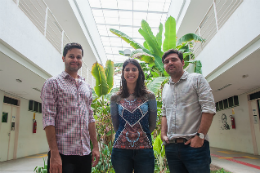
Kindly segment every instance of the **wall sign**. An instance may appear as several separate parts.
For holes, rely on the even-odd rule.
[[[6,112],[2,112],[2,123],[7,123],[8,121],[8,113]]]

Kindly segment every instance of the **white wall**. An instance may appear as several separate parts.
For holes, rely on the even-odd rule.
[[[91,8],[88,1],[84,0],[68,0],[80,25],[85,36],[98,62],[102,64],[103,64],[104,67],[107,59],[106,54],[104,49],[103,44],[101,41],[100,35],[96,25],[96,23],[93,16]],[[79,8],[80,12],[78,10]]]
[[[250,125],[249,112],[248,107],[247,94],[243,94],[238,96],[239,100],[239,106],[235,107],[234,108],[235,113],[234,118],[235,116],[236,129],[232,129],[231,124],[231,120],[229,116],[230,115],[232,115],[232,110],[231,108],[220,111],[218,111],[214,117],[212,124],[208,133],[209,134],[210,144],[211,147],[215,147],[230,150],[244,152],[254,154],[252,138]],[[224,130],[220,129],[222,125],[221,119],[220,119],[222,114],[226,114],[228,118],[227,121],[230,127],[230,130]]]
[[[0,128],[1,130],[2,118],[2,108],[3,104],[4,92],[0,90],[0,119],[1,117],[0,122]]]
[[[21,98],[17,98],[20,100],[19,121],[17,125],[16,123],[16,129],[18,126],[18,134],[17,151],[16,155],[18,159],[19,158],[37,154],[41,153],[48,152],[48,145],[46,137],[45,132],[42,127],[42,114],[37,112],[35,118],[37,122],[37,133],[32,133],[33,123],[33,114],[35,114],[31,111],[28,111],[29,105],[29,100]],[[4,95],[9,96],[11,94],[7,94],[0,90],[0,105],[1,119],[2,117],[2,111],[3,99]],[[1,120],[0,122],[0,131],[1,129]]]
[[[32,133],[33,121],[33,114],[35,114],[31,111],[28,111],[29,105],[29,100],[24,99],[20,99],[20,116],[18,141],[17,150],[17,158],[24,157],[40,153],[47,152],[48,150],[48,146],[46,137],[45,132],[42,127],[42,114],[38,113],[36,113],[35,120],[36,118],[37,124],[37,131],[36,133]]]
[[[50,75],[55,76],[64,70],[64,66],[62,62],[61,55],[37,28],[18,6],[11,0],[1,0],[0,13],[0,40],[5,43],[9,45],[25,57],[50,74]]]
[[[207,77],[207,78],[219,68],[232,59],[236,58],[236,55],[252,44],[252,41],[257,38],[260,34],[260,23],[258,22],[260,17],[259,8],[260,4],[260,0],[244,0],[223,26],[208,44],[199,55],[196,59],[201,60],[202,64],[203,64],[202,69],[203,75]],[[248,55],[253,52],[248,52],[247,55]],[[224,73],[222,71],[217,74]],[[247,57],[244,54],[243,58]],[[214,63],[211,61],[214,60]]]

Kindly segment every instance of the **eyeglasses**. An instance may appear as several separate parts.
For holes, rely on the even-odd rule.
[[[125,68],[124,71],[126,72],[130,72],[130,70],[133,72],[137,72],[139,70],[136,68],[131,68],[133,69],[127,68]]]

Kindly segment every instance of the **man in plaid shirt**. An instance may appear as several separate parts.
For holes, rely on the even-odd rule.
[[[80,44],[76,43],[68,43],[64,48],[62,60],[65,64],[65,70],[60,75],[51,78],[46,81],[42,89],[41,98],[42,99],[43,127],[45,130],[50,151],[48,153],[48,172],[53,173],[91,173],[91,165],[96,166],[99,160],[100,155],[96,135],[95,124],[95,120],[93,116],[93,111],[91,110],[92,92],[90,87],[83,78],[78,75],[78,71],[82,65],[83,50]],[[92,142],[93,146],[92,153],[90,146],[90,139]]]

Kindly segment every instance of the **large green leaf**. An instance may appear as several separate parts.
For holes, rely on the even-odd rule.
[[[192,51],[189,49],[189,45],[187,44],[182,44],[178,46],[175,48],[182,52],[188,52]]]
[[[185,52],[184,54],[183,52],[183,57],[184,61],[189,61],[190,60],[188,55],[193,54],[192,52]]]
[[[155,61],[154,61],[156,66],[159,71],[163,73],[164,71],[164,64],[162,62],[162,58],[156,55],[154,55]]]
[[[195,64],[195,68],[194,72],[197,73],[198,73],[202,74],[202,70],[200,69],[202,69],[202,65],[200,60],[196,60]]]
[[[141,49],[139,49],[132,51],[131,55],[130,56],[130,57],[135,58],[136,58],[150,64],[153,64],[155,59],[154,56],[150,55],[146,53]]]
[[[186,34],[180,38],[177,42],[177,45],[182,45],[180,44],[188,42],[193,41],[199,41],[203,42],[205,40],[203,38],[193,33],[190,33]]]
[[[125,41],[131,45],[129,46],[131,46],[135,49],[141,49],[145,52],[149,54],[153,54],[151,52],[140,44],[135,41],[130,37],[124,33],[115,29],[110,29],[111,32],[119,37]]]
[[[171,15],[167,20],[165,24],[165,37],[163,45],[163,51],[165,52],[169,50],[170,49],[175,49],[176,47],[176,22],[175,20]]]
[[[159,31],[156,36],[156,40],[157,42],[159,47],[161,48],[162,42],[162,38],[163,26],[161,22],[159,26]]]
[[[139,32],[144,38],[147,42],[152,48],[154,52],[154,55],[156,55],[160,57],[162,57],[163,52],[162,54],[161,50],[158,45],[156,41],[157,40],[155,40],[143,30],[141,28],[138,30]]]
[[[112,89],[114,82],[114,62],[110,60],[107,60],[106,63],[105,72],[107,80],[107,83],[109,87],[109,91],[108,92]]]
[[[107,83],[107,81],[104,68],[103,67],[103,66],[96,62],[96,63],[93,64],[91,71],[92,74],[96,80],[96,86],[94,88],[95,92],[98,96],[99,97],[103,95],[106,95],[108,93],[109,87]]]
[[[165,150],[163,144],[162,146],[163,142],[161,139],[161,134],[157,135],[157,136],[153,143],[153,148],[156,152],[156,153],[161,155],[161,157],[164,157],[165,153]]]
[[[146,49],[148,49],[153,55],[154,52],[150,45],[146,42],[148,41],[145,41],[143,44]]]
[[[156,41],[156,40],[155,36],[154,36],[152,31],[148,23],[144,20],[141,21],[141,26],[142,30],[148,34],[152,40],[158,44],[157,42]],[[156,45],[158,46],[159,46],[159,45]]]
[[[201,60],[194,60],[192,61],[185,61],[185,66],[182,68],[185,68],[185,70],[191,73],[198,73],[202,74],[202,69],[201,71],[202,65],[200,61]],[[189,65],[190,63],[190,66],[188,66]],[[187,62],[187,65],[186,64]]]
[[[168,79],[168,77],[158,77],[154,78],[147,86],[147,89],[153,92],[154,93],[158,93],[158,92],[160,89],[163,82],[164,81]]]

